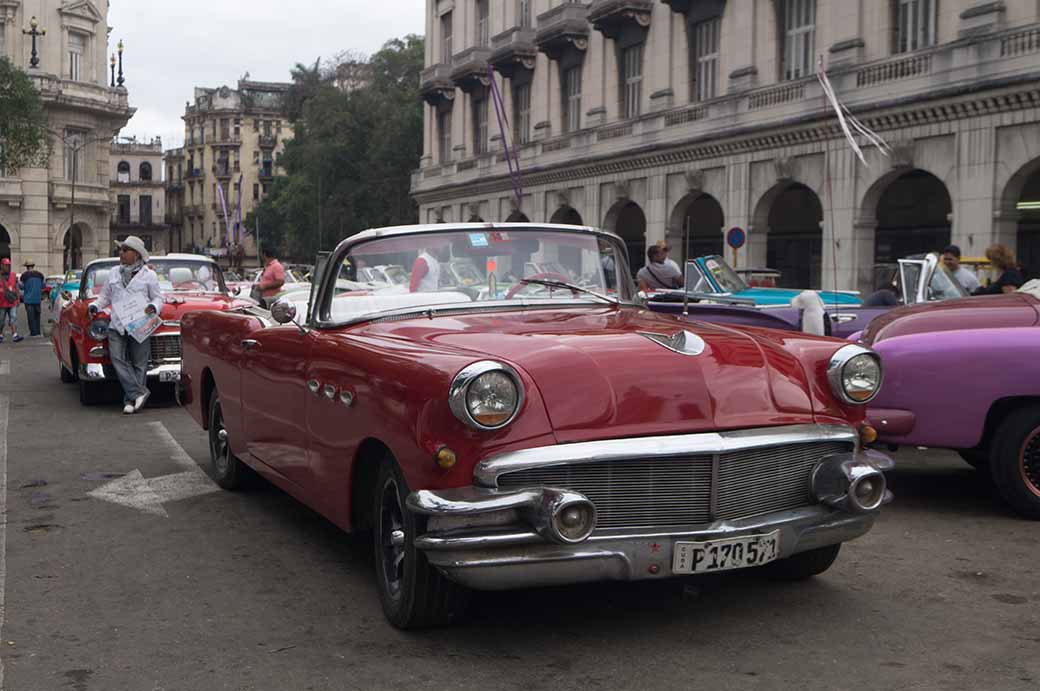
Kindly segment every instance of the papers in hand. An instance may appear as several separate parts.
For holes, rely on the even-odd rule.
[[[112,305],[114,315],[124,326],[128,334],[141,343],[147,338],[162,324],[159,314],[149,315],[144,312],[149,304],[144,295],[138,294],[130,294]]]

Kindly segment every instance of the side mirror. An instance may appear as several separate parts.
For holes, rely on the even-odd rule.
[[[273,320],[282,325],[284,325],[294,321],[297,311],[294,303],[283,298],[278,300],[271,306],[270,311]]]
[[[66,301],[71,301],[72,297],[71,292],[67,290],[62,290],[61,295],[62,299]]]
[[[241,295],[243,288],[240,284],[239,286],[235,287],[235,288],[232,293],[235,297]]]

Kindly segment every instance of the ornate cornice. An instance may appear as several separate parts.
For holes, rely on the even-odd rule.
[[[564,162],[550,166],[531,168],[524,171],[524,186],[528,189],[546,185],[553,186],[572,181],[670,166],[691,164],[706,160],[811,144],[821,145],[828,141],[845,138],[841,128],[827,113],[817,113],[765,128],[759,125],[728,131],[724,138],[715,132],[684,142],[653,145],[599,157],[591,157],[582,163]],[[968,119],[1031,108],[1040,108],[1040,86],[1002,93],[974,96],[955,101],[938,102],[938,96],[929,103],[918,103],[916,107],[906,107],[896,103],[878,104],[868,109],[853,109],[854,114],[870,129],[881,132]],[[413,192],[413,197],[420,203],[448,200],[464,195],[491,194],[511,190],[510,176],[504,175],[455,183],[432,189]],[[1032,86],[1036,80],[1027,80]]]

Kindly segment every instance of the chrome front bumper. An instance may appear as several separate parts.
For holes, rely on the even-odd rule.
[[[555,539],[548,523],[553,513],[545,507],[588,499],[573,490],[548,487],[501,489],[495,486],[475,486],[439,491],[419,490],[408,496],[409,510],[425,518],[425,531],[415,537],[416,548],[423,550],[429,562],[453,580],[474,589],[491,590],[605,580],[632,580],[671,577],[675,541],[705,541],[780,532],[780,558],[853,539],[869,532],[882,506],[893,499],[887,488],[874,508],[864,508],[850,496],[849,487],[867,475],[883,482],[883,472],[894,465],[888,457],[874,451],[858,450],[824,457],[811,473],[812,505],[746,517],[681,527],[597,529],[578,543]],[[483,462],[475,471],[476,481],[494,485],[495,470],[518,465],[516,457]],[[568,444],[546,448],[547,455],[558,454],[546,463],[559,464]],[[688,435],[700,451],[704,443],[715,443],[704,435]],[[532,450],[525,450],[521,459],[526,466],[533,462]],[[675,452],[674,444],[658,448],[662,454]],[[654,449],[644,446],[644,456],[653,457]],[[734,440],[722,438],[722,447]],[[799,437],[804,430],[791,431]],[[623,440],[620,445],[639,440]],[[822,430],[826,436],[835,430]]]
[[[80,379],[90,382],[98,382],[117,379],[114,368],[109,364],[89,363],[80,365],[79,372]],[[148,378],[154,378],[170,382],[175,382],[179,380],[181,370],[180,363],[168,363],[154,366],[147,371]]]

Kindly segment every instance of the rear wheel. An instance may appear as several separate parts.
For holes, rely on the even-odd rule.
[[[373,506],[373,537],[377,583],[385,615],[394,626],[403,629],[420,628],[444,625],[461,617],[464,611],[468,594],[466,589],[450,581],[429,564],[424,553],[415,547],[414,542],[421,520],[405,508],[408,489],[400,469],[392,457],[388,456],[381,465],[375,489],[377,494]]]
[[[208,417],[209,441],[211,460],[214,478],[219,486],[228,490],[234,490],[242,485],[245,473],[245,466],[231,451],[227,431],[225,427],[220,398],[215,390],[210,401]]]
[[[799,553],[781,560],[774,562],[763,567],[767,576],[776,580],[795,581],[807,579],[825,572],[833,564],[841,549],[841,543]]]
[[[1002,498],[1019,512],[1032,519],[1040,519],[1040,406],[1033,405],[1015,410],[1006,416],[997,429],[989,468],[994,484]]]

